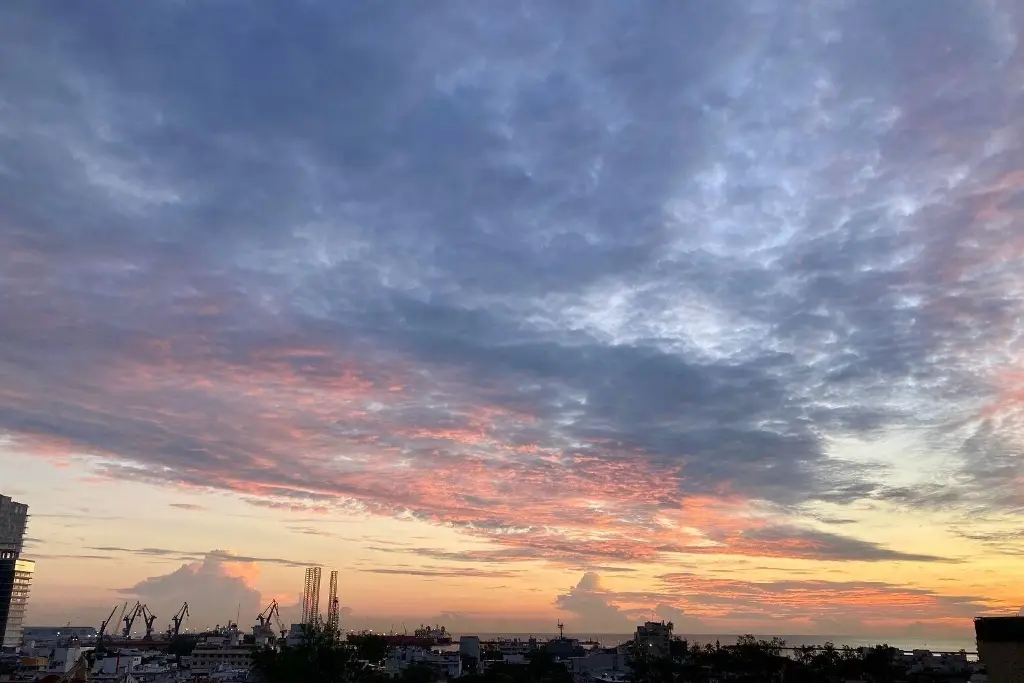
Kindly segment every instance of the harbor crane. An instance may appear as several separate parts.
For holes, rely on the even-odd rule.
[[[157,617],[149,609],[147,605],[141,605],[140,612],[144,620],[146,627],[144,638],[144,640],[152,640],[153,625]]]
[[[128,614],[123,617],[124,627],[122,633],[122,638],[130,638],[132,627],[137,616],[140,614],[142,607],[141,603],[137,601],[136,604]]]
[[[189,616],[188,604],[186,601],[176,614],[172,618],[173,626],[168,628],[168,639],[178,636],[180,632],[181,626],[185,619]]]
[[[270,629],[272,622],[275,624],[283,637],[285,630],[280,618],[279,607],[275,598],[257,617],[258,625],[258,629],[262,630],[266,629]]]
[[[99,629],[97,639],[97,649],[102,649],[103,639],[107,628],[111,623],[117,608],[116,603],[107,619],[103,620]]]

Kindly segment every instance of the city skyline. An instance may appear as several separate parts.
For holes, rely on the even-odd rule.
[[[197,624],[253,619],[273,599],[297,622],[305,566],[337,568],[341,625],[412,629],[423,620],[481,632],[552,632],[558,619],[577,633],[626,633],[649,617],[674,621],[677,632],[969,637],[975,614],[1016,613],[1023,603],[1024,541],[1024,177],[1023,8],[1011,0],[970,3],[813,2],[580,4],[346,3],[116,3],[99,8],[14,2],[1,8],[0,70],[0,492],[31,507],[25,557],[36,560],[27,624],[96,624],[121,601],[149,603],[162,629],[184,600]]]

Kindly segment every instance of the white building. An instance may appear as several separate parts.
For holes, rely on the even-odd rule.
[[[131,673],[136,668],[142,666],[142,656],[137,656],[121,654],[117,655],[108,656],[95,662],[92,673],[96,676],[117,676]]]
[[[252,655],[255,649],[250,646],[212,646],[200,644],[193,650],[190,662],[191,670],[194,675],[205,675],[220,671],[233,670],[240,670],[245,671],[250,669],[252,665]]]
[[[608,648],[590,652],[582,657],[573,657],[565,660],[567,668],[577,681],[603,681],[616,680],[629,674],[631,670],[628,661],[628,654],[625,648]]]
[[[456,678],[462,675],[462,660],[459,652],[439,652],[417,647],[397,647],[389,650],[383,671],[385,675],[394,678],[400,677],[405,670],[416,665],[426,666],[440,671],[446,678]]]
[[[56,673],[66,673],[72,669],[78,661],[83,653],[83,649],[77,639],[72,638],[60,644],[54,648],[52,654],[49,659],[49,671]]]

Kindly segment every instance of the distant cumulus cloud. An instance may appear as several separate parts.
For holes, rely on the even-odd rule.
[[[555,603],[558,608],[573,615],[578,627],[599,633],[625,633],[631,631],[631,620],[619,607],[611,602],[614,596],[602,586],[600,575],[595,572],[586,572],[575,586],[566,593],[558,596]]]
[[[243,612],[248,620],[262,609],[260,592],[250,585],[255,568],[226,560],[223,551],[212,551],[201,560],[185,564],[168,574],[146,578],[123,592],[148,605],[151,611],[167,622],[187,600],[193,627],[208,628],[215,623],[225,624]]]
[[[498,13],[486,3],[262,3],[241,9],[213,3],[127,3],[48,10],[43,3],[7,3],[0,12],[0,225],[0,436],[5,446],[52,459],[83,453],[102,477],[231,492],[257,505],[306,514],[340,510],[448,525],[490,542],[489,561],[546,560],[568,567],[643,564],[702,554],[800,559],[926,562],[951,558],[887,549],[855,523],[823,532],[821,506],[885,505],[1020,520],[1024,403],[1020,393],[1023,236],[1021,9],[1016,2],[894,2],[594,3],[573,6],[537,0]],[[942,467],[934,480],[909,472],[910,464],[834,457],[836,439],[868,444],[910,432]],[[560,598],[562,609],[615,622],[622,615],[586,582]],[[194,573],[253,602],[242,580],[219,574],[227,558],[206,556]]]

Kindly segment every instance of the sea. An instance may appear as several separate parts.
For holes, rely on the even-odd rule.
[[[868,638],[870,637],[834,635],[762,635],[754,634],[756,638],[769,640],[775,636],[785,641],[787,647],[812,646],[822,646],[831,641],[836,647],[848,646],[854,648],[886,644],[903,651],[922,650],[929,650],[933,652],[957,652],[962,649],[971,654],[976,653],[976,644],[973,638],[948,639],[926,638],[907,636]],[[613,647],[633,639],[634,634],[603,634],[567,633],[566,636],[584,641],[594,641],[608,647]],[[740,636],[735,634],[680,634],[675,634],[691,643],[728,645],[735,644]],[[473,633],[482,640],[518,639],[525,640],[533,637],[539,640],[546,640],[558,637],[558,634],[544,633]]]

